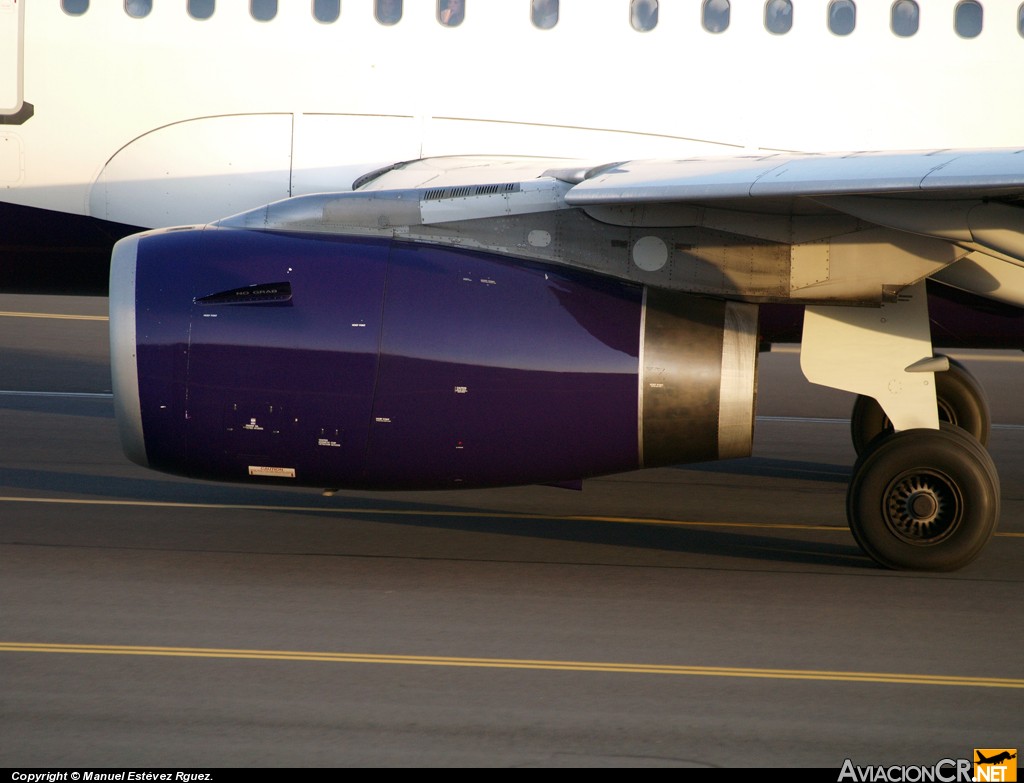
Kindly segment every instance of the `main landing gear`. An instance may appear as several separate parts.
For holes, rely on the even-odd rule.
[[[847,512],[850,529],[859,546],[880,565],[896,569],[947,571],[959,569],[976,558],[993,534],[1000,514],[1000,489],[997,471],[987,451],[971,435],[947,423],[942,430],[912,429],[875,439],[856,462],[847,497]]]
[[[899,301],[876,309],[848,307],[807,307],[801,353],[801,366],[809,381],[861,394],[854,411],[853,434],[859,454],[847,495],[847,516],[852,535],[864,552],[882,566],[897,569],[948,571],[964,567],[978,556],[996,529],[1001,508],[998,473],[980,439],[987,439],[991,419],[983,390],[963,367],[942,357],[932,357],[924,283],[902,290]],[[887,428],[895,433],[882,437]]]

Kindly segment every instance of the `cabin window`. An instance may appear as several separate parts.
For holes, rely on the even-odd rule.
[[[1018,8],[1017,17],[1017,23],[1018,33],[1024,38],[1024,3]]]
[[[730,21],[730,4],[729,0],[704,0],[702,11],[702,24],[705,30],[712,33],[718,33],[723,32],[728,28]]]
[[[143,18],[149,15],[152,10],[152,0],[125,0],[125,11],[131,18]]]
[[[378,22],[384,25],[392,25],[398,23],[401,19],[403,12],[403,0],[375,0],[375,16]]]
[[[76,16],[84,14],[89,9],[89,0],[62,0],[61,5],[63,11],[69,15]]]
[[[458,26],[463,22],[465,13],[465,0],[438,0],[438,20],[443,26],[454,27]]]
[[[531,18],[534,25],[541,29],[551,29],[558,23],[559,15],[559,0],[531,0]]]
[[[313,5],[313,15],[316,21],[323,23],[333,23],[339,18],[341,7],[341,0],[314,0]]]
[[[769,32],[781,35],[789,32],[792,26],[793,16],[793,9],[791,0],[768,0],[765,5],[764,16],[764,25]]]
[[[832,0],[828,7],[828,23],[829,29],[834,35],[845,36],[853,32],[856,25],[856,7],[852,0]]]
[[[658,0],[631,0],[630,7],[630,19],[632,27],[636,30],[642,32],[651,30],[657,26],[658,20],[659,5]]]
[[[277,15],[278,7],[278,0],[251,0],[250,5],[250,14],[255,20],[264,22],[270,21]]]
[[[919,25],[919,6],[912,0],[898,0],[893,5],[891,11],[891,25],[893,33],[900,37],[910,37],[917,33]]]
[[[975,0],[964,0],[955,6],[955,30],[958,35],[965,38],[975,38],[981,33],[983,24],[983,10],[981,4]]]
[[[215,8],[215,0],[188,0],[188,11],[189,15],[198,20],[204,20],[208,19],[213,15]]]

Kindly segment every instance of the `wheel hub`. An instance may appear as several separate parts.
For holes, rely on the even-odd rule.
[[[907,507],[911,514],[919,520],[929,522],[934,520],[940,507],[939,499],[931,492],[925,492],[919,491],[911,494],[907,501]]]
[[[963,501],[956,484],[937,471],[915,471],[900,475],[891,482],[885,496],[884,516],[887,526],[900,539],[917,545],[934,543],[948,537],[958,526],[962,517]]]

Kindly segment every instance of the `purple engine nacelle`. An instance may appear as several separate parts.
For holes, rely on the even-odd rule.
[[[375,238],[315,236],[207,227],[150,232],[124,239],[114,248],[110,286],[112,367],[117,415],[125,452],[134,462],[160,470],[204,479],[286,483],[310,486],[391,489],[441,488],[560,482],[641,467],[749,455],[752,438],[757,350],[757,307],[659,291],[580,272],[469,250]]]

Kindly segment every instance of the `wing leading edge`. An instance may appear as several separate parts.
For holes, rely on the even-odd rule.
[[[565,200],[572,206],[607,205],[660,202],[700,202],[723,199],[810,198],[823,196],[913,194],[922,196],[968,198],[1024,192],[1024,149],[997,149],[989,150],[943,150],[912,152],[871,152],[828,154],[780,154],[676,160],[629,161],[598,170],[572,188]]]

